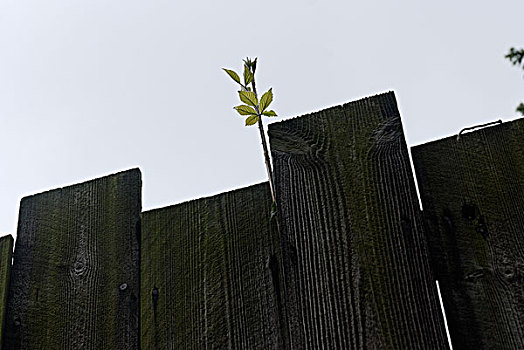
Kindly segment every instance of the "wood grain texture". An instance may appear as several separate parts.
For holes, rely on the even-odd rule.
[[[0,350],[5,348],[2,345],[2,341],[4,337],[5,328],[5,324],[7,301],[7,296],[10,279],[11,266],[13,249],[13,238],[10,234],[6,236],[0,237]]]
[[[458,349],[472,350],[495,349],[524,349],[524,118],[515,121],[465,134],[457,141],[456,136],[414,147],[412,152],[429,233],[434,267],[441,286],[453,346]]]
[[[142,240],[141,339],[142,349],[196,349],[281,349],[282,330],[278,262],[278,249],[277,236],[270,226],[270,212],[271,200],[268,183],[264,183],[211,197],[192,201],[143,213]]]
[[[5,349],[50,350],[73,349],[138,349],[139,330],[139,257],[141,197],[141,176],[138,168],[91,181],[23,198],[20,207],[17,241],[14,256],[8,301],[6,337],[4,343]]]
[[[284,266],[285,303],[290,329],[286,347],[290,349],[448,349],[434,281],[429,266],[427,250],[416,192],[398,110],[393,93],[387,93],[268,126],[274,166]]]

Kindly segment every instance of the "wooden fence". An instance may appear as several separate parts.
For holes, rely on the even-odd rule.
[[[285,303],[290,327],[289,349],[447,349],[447,342],[434,281],[429,267],[427,250],[415,187],[399,114],[393,94],[385,94],[340,106],[302,117],[271,125],[269,129],[280,212],[286,299]]]
[[[140,235],[141,187],[140,172],[136,169],[80,184],[24,198],[21,202],[16,246],[7,303],[7,316],[5,326],[4,349],[138,349],[139,311],[139,239]]]
[[[524,349],[524,119],[462,135],[459,139],[451,137],[413,148],[413,157],[418,179],[431,245],[432,260],[436,277],[440,282],[452,340],[456,349]]]
[[[282,349],[283,330],[280,321],[282,309],[278,276],[278,237],[270,222],[271,199],[268,184],[264,183],[216,196],[143,213],[142,232],[141,344],[143,350],[150,349]]]
[[[136,169],[22,199],[17,239],[12,267],[13,239],[9,236],[0,239],[0,306],[2,349],[287,349],[449,349],[434,279],[440,279],[454,349],[524,349],[524,248],[524,119],[462,135],[415,147],[413,156],[424,208],[421,212],[394,93],[386,93],[271,125],[269,130],[278,204],[278,223],[270,216],[271,200],[267,182],[210,197],[141,213],[141,179]]]

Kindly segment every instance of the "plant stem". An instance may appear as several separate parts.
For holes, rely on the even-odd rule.
[[[268,150],[267,141],[266,141],[264,128],[262,120],[262,115],[259,110],[258,105],[255,109],[259,116],[258,122],[258,126],[262,143],[263,151],[265,162],[269,183],[271,195],[273,203],[276,203],[276,199],[275,194],[273,180],[273,174]],[[258,101],[258,98],[254,76],[253,77],[252,86],[254,93]]]
[[[260,134],[262,142],[263,151],[265,160],[266,168],[268,174],[270,189],[271,194],[273,202],[277,203],[276,202],[276,200],[274,190],[273,177],[271,165],[269,156],[267,143],[266,141],[264,129],[262,121],[262,117],[259,117],[258,124]]]

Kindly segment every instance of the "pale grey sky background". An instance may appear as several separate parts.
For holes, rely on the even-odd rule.
[[[151,209],[264,181],[266,177],[257,129],[243,127],[243,121],[231,108],[237,104],[236,86],[219,68],[226,67],[240,69],[242,57],[258,56],[257,82],[260,90],[273,87],[275,96],[274,108],[284,119],[390,90],[396,93],[409,146],[457,133],[461,128],[498,119],[508,120],[516,118],[515,107],[524,97],[523,73],[503,58],[510,46],[524,47],[522,23],[524,0],[478,1],[325,1],[315,0],[269,1],[48,0],[0,0],[0,151],[2,166],[0,174],[0,234],[15,233],[19,201],[24,196],[138,166],[143,172],[143,208]]]

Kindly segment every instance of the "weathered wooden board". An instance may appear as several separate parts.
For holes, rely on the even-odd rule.
[[[292,349],[444,349],[448,347],[433,276],[430,272],[427,249],[416,192],[399,114],[393,93],[387,93],[268,126],[274,164],[285,281],[285,302],[290,328],[287,348]]]
[[[14,256],[9,294],[4,349],[46,350],[71,349],[137,349],[139,334],[139,257],[141,197],[141,176],[138,168],[91,181],[23,198],[20,207],[17,241]]]
[[[268,184],[264,183],[206,198],[143,213],[141,263],[141,342],[143,350],[152,349],[281,349],[282,329],[278,264],[278,246],[275,233],[270,227],[270,214],[271,200]]]
[[[457,141],[456,136],[414,147],[412,152],[431,243],[434,266],[441,286],[453,346],[458,349],[501,349],[524,349],[524,118],[519,120],[465,134]]]
[[[5,348],[1,345],[4,337],[5,323],[6,308],[8,288],[10,280],[11,264],[12,260],[13,244],[13,238],[10,234],[6,236],[0,237],[0,350]]]

